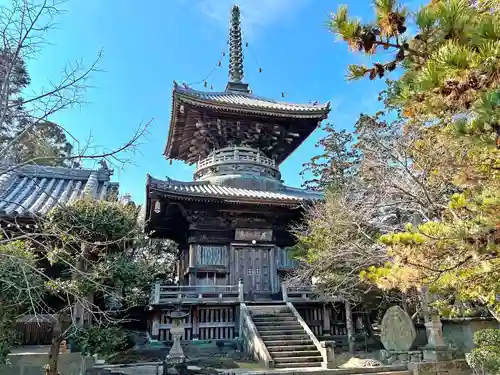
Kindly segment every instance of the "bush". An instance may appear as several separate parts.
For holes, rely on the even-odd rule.
[[[466,357],[469,364],[476,374],[493,375],[500,374],[500,330],[494,329],[487,329],[478,331],[474,335],[474,343],[477,347],[470,353]]]
[[[87,329],[81,328],[74,331],[71,335],[76,346],[80,348],[82,354],[90,356],[97,355],[104,358],[107,358],[118,352],[124,351],[134,346],[134,343],[132,337],[128,332],[117,327],[92,327]]]

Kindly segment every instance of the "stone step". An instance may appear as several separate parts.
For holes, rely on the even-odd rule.
[[[275,368],[302,368],[317,367],[321,367],[321,363],[307,362],[302,363],[298,362],[299,363],[275,363]]]
[[[267,347],[267,342],[270,341],[280,342],[282,343],[287,341],[289,342],[308,341],[310,344],[312,341],[309,336],[305,334],[301,334],[281,335],[261,335],[263,334],[259,335],[266,345]]]
[[[251,318],[256,324],[259,323],[265,323],[274,324],[277,322],[285,322],[292,321],[296,322],[298,320],[294,317],[287,317],[289,316],[281,317],[267,317],[255,316]]]
[[[274,325],[268,325],[264,326],[256,325],[257,330],[262,332],[277,331],[278,328],[281,331],[293,331],[304,332],[304,331],[301,325],[297,323],[298,324]]]
[[[292,314],[280,314],[282,315],[274,314],[251,314],[252,319],[280,319],[291,318],[296,319],[294,315]]]
[[[264,336],[287,336],[287,337],[291,335],[304,335],[305,331],[300,327],[301,328],[285,329],[281,329],[281,327],[276,327],[272,330],[265,330],[261,332]]]
[[[300,357],[314,357],[321,356],[321,353],[317,350],[302,350],[298,349],[300,350],[290,351],[286,351],[270,352],[272,358],[274,359],[279,358]]]
[[[292,357],[274,358],[274,362],[277,363],[287,363],[291,364],[296,363],[304,363],[306,362],[321,363],[323,359],[321,355],[318,355],[314,356],[298,356]],[[289,366],[292,367],[294,366]]]
[[[289,314],[293,315],[293,314],[290,310],[286,309],[255,309],[255,308],[249,310],[251,314],[259,314],[276,315]]]
[[[307,344],[291,345],[267,345],[266,343],[267,350],[268,348],[269,353],[283,352],[300,351],[317,351],[317,350],[316,346],[312,344],[306,343]]]
[[[286,348],[301,346],[301,347],[310,346],[315,346],[312,341],[308,336],[304,339],[294,339],[278,340],[277,341],[275,337],[272,337],[268,340],[264,340],[261,335],[262,340],[265,341],[265,344],[268,349],[268,350],[272,350],[276,347],[280,348],[283,347],[288,347]]]

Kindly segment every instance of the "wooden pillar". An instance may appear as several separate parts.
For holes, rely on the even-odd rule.
[[[193,306],[191,311],[192,315],[192,339],[194,340],[198,340],[199,338],[199,321],[198,310],[198,306]]]
[[[323,330],[322,332],[323,336],[327,336],[331,335],[331,331],[330,314],[330,305],[328,304],[324,304],[323,307]]]
[[[153,313],[151,329],[151,336],[153,340],[159,340],[159,328],[161,315],[161,311],[158,311],[158,310]]]
[[[189,253],[189,267],[194,267],[196,264],[196,249],[197,245],[191,244],[188,249]]]
[[[349,351],[350,353],[354,353],[355,351],[355,330],[353,322],[352,311],[351,303],[348,301],[344,302],[345,306],[346,322],[347,335]]]

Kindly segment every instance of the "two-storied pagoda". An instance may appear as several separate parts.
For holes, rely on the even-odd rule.
[[[288,232],[288,225],[299,219],[303,202],[322,198],[319,193],[285,186],[282,181],[279,166],[317,127],[329,112],[329,104],[289,104],[266,99],[251,94],[248,85],[243,82],[243,58],[239,8],[235,6],[231,12],[229,82],[223,92],[202,92],[174,83],[171,121],[167,143],[164,154],[169,159],[181,160],[196,165],[193,182],[166,181],[147,176],[147,230],[154,237],[170,238],[178,242],[182,251],[179,268],[180,283],[188,285],[218,285],[235,284],[243,278],[246,295],[264,298],[280,292],[279,272],[291,264],[284,248],[293,244],[293,239]]]
[[[328,116],[329,104],[290,104],[262,98],[251,93],[247,84],[243,82],[243,59],[239,8],[235,6],[231,10],[229,81],[223,92],[206,92],[194,90],[187,86],[174,83],[171,121],[165,152],[165,157],[196,165],[192,183],[147,177],[145,214],[146,230],[152,238],[169,238],[179,243],[178,286],[156,285],[151,298],[152,319],[150,332],[155,339],[168,340],[170,323],[166,310],[180,304],[187,315],[184,339],[230,339],[247,336],[242,332],[249,323],[246,305],[265,307],[271,305],[286,309],[294,298],[300,313],[318,336],[338,333],[332,321],[340,321],[332,304],[325,305],[325,301],[315,300],[305,289],[292,295],[291,289],[282,288],[280,277],[295,265],[287,250],[295,241],[289,230],[291,223],[301,220],[303,204],[323,198],[320,193],[286,186],[282,181],[279,166],[318,126]],[[304,335],[298,334],[297,340],[304,340]]]

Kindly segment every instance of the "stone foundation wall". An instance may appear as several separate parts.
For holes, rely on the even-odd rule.
[[[414,375],[472,375],[473,372],[465,360],[452,360],[454,361],[438,362],[427,362],[409,363],[408,368],[412,373]]]

